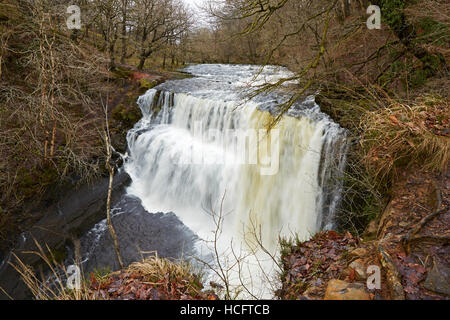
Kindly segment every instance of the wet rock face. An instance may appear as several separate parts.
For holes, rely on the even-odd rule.
[[[14,251],[23,262],[36,268],[42,265],[42,260],[36,254],[25,254],[24,251],[37,251],[33,238],[42,245],[47,244],[52,250],[57,249],[64,253],[68,257],[64,261],[66,265],[73,264],[74,258],[72,238],[80,238],[80,250],[83,272],[87,273],[97,269],[103,269],[118,270],[118,265],[109,231],[105,220],[100,220],[106,216],[105,206],[108,183],[106,179],[93,186],[87,186],[77,191],[73,191],[68,195],[49,208],[43,219],[30,231],[22,235],[23,239]],[[197,237],[172,213],[149,213],[143,208],[139,199],[125,195],[123,188],[130,182],[127,173],[117,174],[114,181],[112,219],[118,239],[122,257],[124,264],[128,265],[156,252],[159,257],[168,257],[176,259],[192,255]],[[15,299],[32,299],[31,294],[24,284],[19,275],[7,262],[13,258],[11,254],[0,262],[0,285]],[[9,299],[4,295],[0,290],[0,299]]]
[[[25,253],[38,251],[35,241],[45,248],[45,244],[55,253],[57,252],[63,256],[67,254],[67,246],[72,246],[72,238],[77,238],[91,229],[93,225],[99,221],[105,216],[106,200],[109,178],[103,178],[92,185],[85,185],[80,188],[74,188],[70,190],[42,212],[43,218],[31,229],[21,234],[13,251],[25,264],[35,267],[43,266],[43,262],[38,255]],[[14,262],[14,256],[10,253],[0,261],[0,285],[13,299],[21,299],[32,298],[30,292],[25,286],[18,273],[7,262]],[[117,203],[124,192],[124,188],[129,184],[130,179],[127,173],[121,171],[115,175],[112,196],[112,204]],[[9,298],[0,290],[0,300]]]
[[[341,280],[331,279],[328,284],[325,295],[324,300],[370,300],[370,297],[365,288],[365,285],[362,283],[349,283]]]
[[[112,210],[112,222],[117,235],[122,259],[125,265],[141,260],[146,257],[157,253],[158,257],[165,258],[169,257],[177,259],[188,257],[194,253],[194,246],[197,239],[196,235],[182,223],[174,213],[149,213],[143,208],[139,199],[125,194],[117,205]],[[85,261],[82,265],[84,273],[90,272],[96,269],[107,268],[111,270],[119,269],[118,263],[115,254],[112,240],[105,220],[102,220],[81,239],[81,250],[82,260]]]

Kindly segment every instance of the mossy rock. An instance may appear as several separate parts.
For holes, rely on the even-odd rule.
[[[38,176],[38,180],[40,184],[46,186],[56,181],[59,177],[57,170],[56,170],[51,166],[49,166],[42,170]]]
[[[155,80],[150,80],[146,78],[142,78],[139,82],[140,82],[140,89],[145,91],[154,87],[159,83]]]
[[[121,104],[116,107],[112,110],[112,118],[115,120],[119,121],[125,125],[127,127],[131,127],[140,119],[141,115],[139,109],[134,107],[125,107],[125,106]]]
[[[59,177],[57,170],[52,166],[48,165],[43,168],[33,167],[29,169],[27,168],[22,168],[18,170],[17,175],[17,180],[19,181],[18,190],[25,198],[29,198],[33,196],[37,193],[43,188],[57,181]]]
[[[22,168],[18,170],[17,175],[17,179],[19,182],[18,189],[19,193],[25,197],[25,198],[29,198],[33,196],[37,191],[39,186],[35,174],[33,173],[34,169],[32,169]]]

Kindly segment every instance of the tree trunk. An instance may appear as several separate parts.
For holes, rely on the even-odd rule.
[[[387,1],[375,0],[373,3],[380,6],[382,15],[385,19],[390,28],[398,38],[405,48],[419,60],[422,62],[426,77],[428,78],[434,75],[446,66],[446,61],[442,54],[439,53],[435,54],[430,52],[424,48],[415,44],[413,40],[417,37],[414,26],[408,22],[404,13],[404,8],[406,5],[406,1],[396,2],[396,6],[393,6],[391,2]]]
[[[146,59],[146,57],[141,55],[139,63],[137,67],[138,70],[142,70],[144,66]]]
[[[140,56],[140,61],[137,68],[139,69],[137,70],[142,70],[144,67],[145,62],[147,58],[151,55],[152,51],[148,50],[150,51],[147,52],[143,49]]]
[[[109,46],[110,65],[110,69],[112,70],[115,69],[116,65],[115,64],[114,47],[114,45],[112,42]]]
[[[120,62],[122,64],[126,63],[125,62],[126,57],[127,53],[127,34],[126,30],[127,14],[127,6],[128,0],[123,0],[122,3],[122,19],[123,17],[122,24],[121,36],[122,46],[122,52]]]
[[[344,19],[348,17],[350,14],[350,8],[348,0],[340,0],[341,6],[343,17]]]

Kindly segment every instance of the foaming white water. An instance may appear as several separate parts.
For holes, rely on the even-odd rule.
[[[208,92],[208,86],[185,93],[174,93],[164,87],[162,92],[152,88],[137,101],[144,116],[128,134],[129,155],[124,167],[133,180],[128,192],[140,198],[147,212],[173,212],[207,244],[214,239],[217,223],[220,222],[220,235],[216,248],[222,262],[216,263],[223,266],[233,264],[236,255],[246,256],[244,265],[239,264],[229,271],[231,285],[238,286],[243,282],[255,296],[271,297],[269,279],[273,276],[274,262],[260,250],[255,254],[247,256],[248,252],[257,251],[259,238],[266,250],[276,257],[278,238],[298,235],[300,239],[306,239],[322,228],[332,226],[334,210],[338,204],[341,185],[338,181],[343,168],[345,153],[344,130],[314,108],[297,117],[284,116],[272,131],[264,131],[272,117],[269,112],[260,111],[260,102],[241,102],[235,88],[251,76],[248,65],[244,69],[244,74],[236,74],[240,66],[225,66],[215,65],[208,73],[206,65],[190,67],[198,76],[229,84],[232,79],[236,80],[228,86],[213,86]],[[251,128],[266,133],[257,137],[256,163],[237,161],[240,156],[233,145],[236,134],[245,134]],[[281,76],[271,69],[271,79]],[[202,161],[192,161],[201,154]],[[200,245],[199,250],[209,250]]]

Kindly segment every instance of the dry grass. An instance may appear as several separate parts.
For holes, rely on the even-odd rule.
[[[396,171],[401,167],[407,167],[414,164],[422,165],[426,169],[444,172],[448,166],[450,142],[448,130],[450,115],[450,108],[448,99],[426,97],[420,99],[412,106],[396,103],[385,109],[373,112],[369,112],[361,119],[362,138],[360,142],[363,149],[365,164],[377,182],[387,181],[396,176]]]
[[[183,261],[175,262],[155,256],[151,257],[146,259],[141,262],[136,262],[130,265],[126,270],[127,273],[137,273],[151,283],[158,283],[162,279],[166,279],[169,281],[173,281],[189,283],[199,282],[200,276],[192,272],[192,267],[188,263]]]
[[[198,297],[202,298],[204,294],[200,291],[203,287],[202,282],[202,275],[194,272],[190,264],[184,261],[172,261],[156,256],[152,256],[140,262],[136,262],[121,271],[111,272],[107,271],[104,275],[98,272],[90,273],[89,279],[85,278],[82,269],[79,289],[69,289],[66,284],[69,276],[67,268],[61,263],[57,262],[51,250],[47,247],[43,248],[40,244],[35,241],[38,251],[25,253],[38,255],[44,263],[44,268],[48,270],[45,274],[41,271],[37,274],[34,268],[28,265],[15,255],[16,263],[10,263],[19,274],[34,298],[38,300],[95,300],[122,299],[119,294],[110,294],[108,288],[115,288],[114,293],[119,287],[121,292],[129,292],[131,287],[138,288],[144,286],[148,288],[154,288],[160,291],[166,299],[178,299],[183,296]]]
[[[34,241],[39,251],[27,252],[24,253],[37,255],[41,258],[46,268],[49,269],[50,275],[45,277],[42,271],[39,275],[35,272],[34,268],[26,264],[15,254],[16,263],[10,263],[15,270],[19,273],[22,279],[36,300],[88,300],[91,294],[86,281],[81,281],[81,286],[79,290],[72,290],[65,286],[70,275],[63,264],[56,262],[56,259],[53,253],[47,245],[45,249],[36,241]]]

